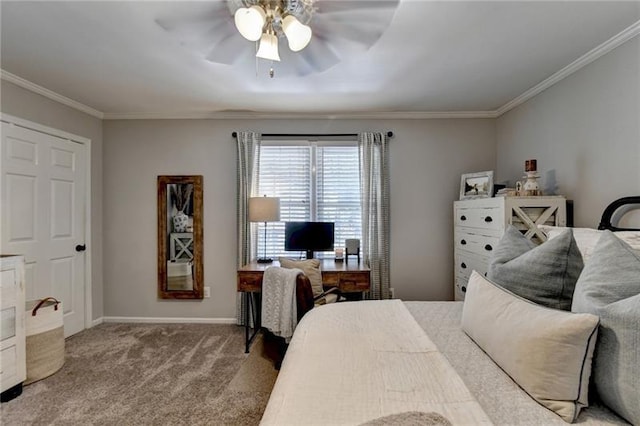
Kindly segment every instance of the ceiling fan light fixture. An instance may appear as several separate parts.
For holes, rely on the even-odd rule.
[[[241,7],[235,12],[234,19],[236,27],[242,36],[248,40],[253,41],[260,40],[263,33],[263,28],[266,21],[266,14],[263,8],[258,5],[254,5],[248,8]]]
[[[282,28],[287,38],[289,47],[292,51],[296,52],[305,48],[310,42],[312,35],[312,31],[310,27],[301,23],[294,15],[287,15],[282,21]]]
[[[261,38],[258,50],[256,54],[257,57],[269,60],[276,61],[280,61],[278,50],[278,39],[276,35],[271,33],[264,33]]]

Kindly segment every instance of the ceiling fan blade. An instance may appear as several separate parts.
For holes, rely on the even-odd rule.
[[[350,12],[354,10],[373,9],[397,9],[400,0],[342,0],[338,1],[334,0],[320,0],[313,4],[317,11],[317,13],[321,13],[326,14],[335,13]]]
[[[250,43],[243,39],[237,31],[228,4],[225,0],[215,2],[196,2],[182,3],[188,5],[181,7],[177,6],[169,17],[156,19],[158,25],[175,36],[179,41],[181,45],[204,56],[208,61],[225,64],[231,64],[235,63],[244,50],[250,47]]]
[[[212,62],[230,65],[236,63],[240,57],[248,55],[254,56],[256,54],[252,43],[233,33],[229,33],[208,49],[205,59]]]
[[[228,20],[232,16],[227,6],[226,2],[220,1],[216,2],[176,2],[170,13],[166,16],[155,19],[156,24],[168,32],[179,34],[183,32],[196,33],[204,31],[210,27],[212,23],[221,20]]]
[[[302,59],[316,72],[322,72],[332,67],[340,62],[340,58],[327,40],[321,36],[315,36],[306,48],[301,51],[294,53]]]
[[[341,39],[348,40],[365,45],[367,49],[379,39],[388,27],[389,21],[385,22],[365,21],[357,21],[348,23],[334,22],[318,18],[313,27],[313,31],[314,35],[320,35],[334,39]]]
[[[375,9],[363,9],[359,10],[355,10],[343,13],[338,13],[330,14],[320,13],[316,14],[310,24],[312,26],[316,25],[316,20],[321,22],[339,24],[344,26],[349,25],[361,25],[388,26],[392,19],[395,11],[391,9],[387,10]]]
[[[310,24],[315,36],[323,36],[335,46],[337,52],[342,59],[347,58],[354,54],[367,50],[376,43],[390,25],[398,5],[398,0],[365,0],[363,1],[336,1],[322,2],[329,7],[325,9],[319,8]]]
[[[208,55],[212,48],[223,42],[228,38],[237,35],[237,32],[233,23],[228,20],[219,20],[217,23],[213,24],[205,31],[191,37],[183,37],[181,43],[185,46],[204,54]]]

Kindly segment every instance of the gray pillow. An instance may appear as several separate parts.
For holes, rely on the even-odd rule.
[[[487,276],[490,280],[515,294],[546,307],[570,311],[576,281],[583,267],[582,257],[574,239],[572,230],[569,229],[557,237],[538,246],[529,240],[514,227],[510,225],[496,247],[490,263]]]
[[[633,250],[630,246],[607,230],[599,240],[576,285],[572,308],[572,312],[591,313],[599,316],[601,320],[594,358],[592,380],[602,401],[618,414],[633,424],[640,424],[640,251]]]

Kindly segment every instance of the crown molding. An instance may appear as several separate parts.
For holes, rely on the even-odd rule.
[[[378,111],[372,112],[308,113],[233,111],[170,112],[112,113],[104,113],[31,82],[4,70],[0,69],[0,78],[31,91],[100,119],[107,120],[138,120],[147,119],[151,120],[168,119],[223,119],[227,120],[238,119],[330,119],[334,120],[347,119],[377,120],[390,119],[424,119],[497,118],[518,106],[626,42],[640,34],[640,21],[638,21],[533,87],[495,110],[485,111],[458,111],[388,112]]]
[[[640,21],[637,22],[600,45],[596,47],[549,77],[499,108],[495,112],[495,116],[498,117],[523,103],[572,74],[626,42],[640,34]]]
[[[4,70],[0,68],[0,78],[28,90],[41,95],[62,104],[80,111],[100,119],[104,119],[104,113],[79,102],[59,94]]]
[[[444,119],[467,118],[495,118],[495,111],[469,111],[415,112],[386,112],[382,111],[370,112],[319,113],[259,112],[244,111],[234,112],[214,112],[170,113],[161,112],[157,113],[104,113],[104,120],[138,120],[147,119],[151,120],[168,119],[222,119],[226,120],[241,119],[327,119],[335,120],[372,119],[378,120],[385,119]]]

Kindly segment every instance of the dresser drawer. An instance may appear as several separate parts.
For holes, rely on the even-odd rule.
[[[455,208],[455,225],[457,226],[482,229],[497,230],[504,230],[504,211],[502,207],[488,207],[486,208]]]
[[[19,285],[17,277],[16,270],[12,269],[0,271],[0,309],[4,309],[8,307],[15,306],[17,302],[17,292],[20,290],[16,287]]]
[[[17,347],[14,345],[1,350],[0,353],[0,359],[3,361],[0,369],[0,389],[3,391],[23,380],[18,377],[18,362]]]
[[[345,293],[352,292],[358,292],[369,291],[370,287],[370,276],[369,272],[341,272],[339,275],[339,287],[340,291]]]
[[[332,271],[328,272],[326,271],[322,271],[322,279],[323,287],[327,288],[334,287],[338,287],[339,285],[340,279],[340,275],[338,272]]]
[[[490,259],[489,256],[481,256],[462,250],[456,250],[454,255],[455,267],[454,265],[455,276],[468,279],[474,269],[483,276],[487,273]]]
[[[237,278],[237,291],[244,292],[261,292],[261,287],[263,274],[262,272],[248,271],[238,271]]]
[[[0,342],[4,342],[6,340],[16,336],[16,324],[18,319],[17,317],[18,313],[15,306],[11,306],[0,310]]]
[[[501,237],[487,235],[471,232],[465,228],[457,228],[454,234],[455,244],[455,250],[462,250],[482,255],[491,256],[491,255]]]

